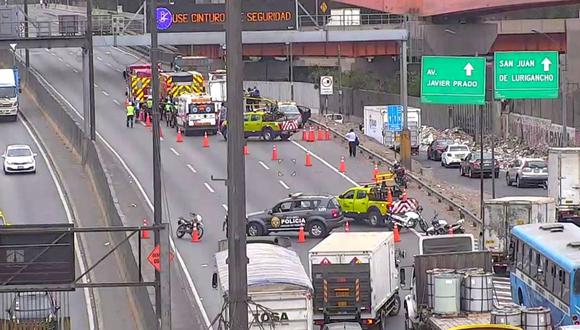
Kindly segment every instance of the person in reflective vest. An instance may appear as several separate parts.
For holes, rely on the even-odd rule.
[[[132,103],[129,103],[126,108],[126,126],[129,127],[133,128],[134,122],[135,108]]]
[[[173,117],[172,114],[173,110],[173,106],[172,102],[168,100],[165,105],[165,109],[166,126],[168,127],[172,126],[172,121]]]
[[[153,101],[151,96],[150,95],[146,102],[146,110],[147,114],[151,117],[152,120],[153,108]]]

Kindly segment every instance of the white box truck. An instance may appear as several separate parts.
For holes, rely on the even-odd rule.
[[[550,148],[548,154],[548,196],[554,199],[556,203],[556,217],[559,222],[572,222],[580,227],[580,148]]]
[[[401,304],[399,293],[399,285],[398,270],[396,264],[393,232],[339,232],[333,233],[318,244],[309,251],[310,272],[314,289],[314,316],[315,324],[322,325],[338,321],[353,321],[358,322],[364,326],[373,326],[378,323],[382,323],[381,328],[386,330],[386,317],[398,315]]]
[[[313,330],[312,284],[297,254],[293,251],[277,245],[265,243],[253,243],[247,245],[247,255],[249,262],[247,268],[248,296],[251,302],[248,307],[248,329],[273,330]],[[217,278],[220,296],[227,296],[229,279],[227,262],[228,250],[217,252],[215,256],[217,268]],[[224,314],[227,322],[227,309]]]
[[[17,119],[19,107],[19,95],[20,91],[18,69],[0,69],[0,119],[5,118],[15,122]]]
[[[398,150],[400,146],[400,132],[393,132],[388,130],[389,121],[387,107],[389,106],[364,106],[364,134],[374,139],[385,146]],[[408,121],[408,125],[410,132],[412,154],[418,154],[421,141],[421,109],[418,108],[408,107],[407,117]]]
[[[494,272],[500,274],[506,274],[508,265],[506,259],[508,252],[511,229],[517,225],[539,223],[556,222],[555,214],[556,215],[554,199],[547,197],[521,196],[522,197],[505,197],[487,200],[484,203],[484,213],[485,225],[484,232],[485,238],[484,243],[484,250],[490,250],[493,260]]]

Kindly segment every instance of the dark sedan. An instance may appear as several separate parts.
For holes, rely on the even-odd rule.
[[[442,155],[445,151],[446,147],[451,144],[454,144],[454,141],[450,139],[436,139],[428,146],[427,153],[427,157],[429,160],[440,161]]]
[[[483,156],[483,165],[480,156],[480,152],[474,152],[467,155],[465,159],[461,162],[460,167],[460,176],[467,176],[471,178],[480,177],[482,170],[485,177],[486,176],[491,176],[493,172],[496,178],[498,178],[500,170],[498,161],[496,159],[494,165],[492,161],[491,154],[485,152]]]
[[[298,232],[301,226],[312,237],[321,238],[327,235],[332,229],[341,225],[344,220],[338,201],[334,196],[328,195],[308,195],[297,193],[289,196],[289,197],[278,202],[273,208],[247,215],[247,232],[248,236],[258,236],[267,235],[272,232]]]

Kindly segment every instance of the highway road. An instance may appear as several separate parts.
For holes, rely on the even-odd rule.
[[[442,167],[439,161],[432,161],[427,159],[426,152],[419,152],[421,153],[413,159],[418,161],[424,166],[432,167],[433,173],[433,177],[435,177],[453,186],[461,186],[479,192],[480,188],[480,178],[475,178],[461,177],[459,173],[459,167],[446,168]],[[530,187],[518,188],[514,186],[507,186],[505,179],[505,171],[501,169],[500,176],[495,181],[495,187],[496,197],[517,196],[548,196],[548,191],[542,188],[536,187]],[[492,178],[484,178],[484,191],[491,195],[492,189]]]
[[[33,138],[27,127],[20,120],[16,122],[0,122],[0,153],[4,152],[6,146],[12,144],[25,144],[30,145],[34,152],[38,154],[36,160],[37,174],[18,174],[6,175],[0,172],[0,210],[4,211],[7,221],[12,224],[31,224],[68,223],[66,211],[48,166],[43,157],[39,146]],[[72,329],[90,329],[84,290],[77,290],[70,293],[55,294],[55,298],[60,299],[61,313],[71,315]],[[6,304],[10,302],[5,299],[0,299],[0,304]],[[10,306],[0,306],[2,313]],[[21,101],[21,107],[28,104]],[[77,264],[77,274],[81,274]]]
[[[194,245],[187,239],[172,238],[186,266],[198,296],[197,301],[203,304],[202,313],[206,321],[215,317],[221,305],[221,298],[210,284],[214,266],[213,254],[217,251],[217,241],[226,237],[220,228],[226,211],[227,193],[224,182],[212,181],[209,177],[226,178],[226,143],[220,135],[210,137],[210,148],[202,148],[201,137],[186,137],[183,143],[175,143],[175,131],[166,129],[163,122],[165,138],[161,145],[164,192],[168,207],[164,212],[166,219],[171,219],[174,232],[176,217],[194,211],[204,215],[207,231],[202,242]],[[281,162],[271,162],[272,143],[253,141],[249,143],[249,154],[246,158],[247,211],[251,212],[271,207],[275,202],[293,192],[329,193],[338,194],[359,182],[368,182],[372,175],[372,164],[361,157],[354,159],[346,157],[347,175],[342,175],[337,170],[340,158],[348,153],[341,144],[333,141],[318,142],[304,147],[300,141],[276,142]],[[95,83],[97,132],[123,160],[148,198],[152,197],[151,131],[138,123],[134,129],[126,128],[124,111],[121,105],[124,100],[125,85],[121,73],[125,66],[138,61],[135,57],[117,49],[95,49]],[[42,50],[31,51],[31,64],[74,108],[82,110],[82,87],[80,50]],[[408,250],[410,256],[417,248],[417,236],[411,233],[403,233],[402,249]],[[309,239],[306,244],[294,244],[294,248],[306,262],[306,251],[317,242]],[[305,147],[312,151],[314,165],[310,168],[304,167]],[[402,328],[402,319],[399,315],[391,320],[393,328]],[[425,206],[426,217],[431,217],[433,206],[426,201],[422,201]],[[354,225],[354,230],[370,230],[366,225]]]

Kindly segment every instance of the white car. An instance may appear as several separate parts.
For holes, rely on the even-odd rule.
[[[445,149],[441,156],[441,166],[447,167],[456,165],[460,165],[461,161],[471,152],[468,146],[464,144],[449,144]]]
[[[31,148],[27,145],[8,145],[3,155],[2,153],[3,163],[4,174],[15,173],[36,173],[36,167],[35,158],[37,154],[32,152]]]

